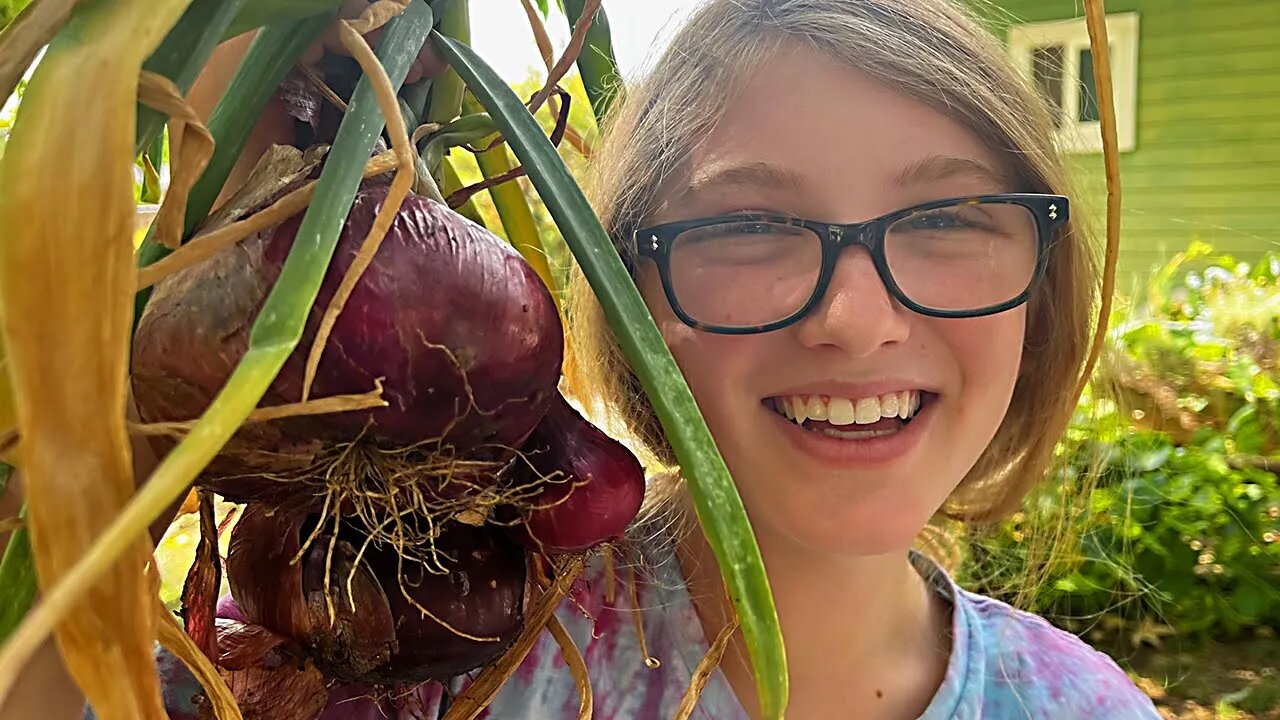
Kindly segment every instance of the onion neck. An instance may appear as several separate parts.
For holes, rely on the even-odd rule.
[[[755,528],[767,571],[787,649],[791,701],[787,717],[916,717],[924,712],[944,677],[950,652],[951,606],[931,589],[910,562],[907,549],[889,554],[835,559],[814,553],[762,527]],[[690,531],[677,538],[676,551],[706,638],[714,638],[727,623],[731,609],[715,559],[686,502]],[[758,718],[750,660],[740,633],[736,633],[719,666],[750,716]]]

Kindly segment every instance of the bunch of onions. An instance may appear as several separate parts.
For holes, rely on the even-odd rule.
[[[300,648],[322,678],[377,687],[398,687],[454,677],[495,661],[523,630],[527,553],[581,552],[618,537],[638,511],[645,484],[640,465],[626,449],[581,418],[558,392],[563,338],[559,315],[548,290],[526,261],[508,244],[438,202],[410,194],[334,325],[311,388],[316,397],[358,393],[380,381],[387,406],[374,409],[291,417],[244,426],[205,471],[199,484],[246,506],[232,534],[226,569],[243,624],[222,623],[229,638],[241,638],[254,627]],[[151,423],[197,416],[218,392],[247,348],[247,334],[297,234],[296,217],[168,278],[158,285],[135,335],[133,388],[142,418]],[[271,385],[263,404],[295,402],[303,390],[305,353],[329,301],[387,196],[386,184],[368,180],[357,195],[300,346]]]

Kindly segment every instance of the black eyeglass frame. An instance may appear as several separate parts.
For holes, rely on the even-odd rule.
[[[667,300],[677,317],[688,326],[707,332],[736,335],[760,333],[781,329],[797,322],[811,311],[826,293],[841,251],[852,245],[866,247],[881,280],[891,295],[905,307],[921,315],[940,318],[972,318],[998,314],[1025,303],[1045,273],[1049,249],[1056,231],[1069,220],[1069,199],[1061,195],[1030,193],[1005,193],[955,197],[919,204],[859,223],[834,224],[769,213],[739,213],[664,223],[635,230],[632,237],[637,255],[655,261]],[[1037,231],[1037,253],[1034,271],[1026,288],[1012,299],[992,306],[970,310],[940,310],[921,305],[911,300],[893,279],[885,253],[886,232],[894,223],[909,216],[937,208],[979,203],[996,203],[1017,205],[1029,210],[1035,219]],[[688,315],[677,300],[670,271],[671,250],[677,236],[689,230],[732,222],[766,222],[804,227],[818,235],[822,250],[821,269],[812,295],[800,309],[785,318],[762,325],[736,327],[703,323]]]

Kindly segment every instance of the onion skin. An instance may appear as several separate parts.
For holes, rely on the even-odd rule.
[[[548,290],[527,262],[508,244],[440,204],[412,194],[404,202],[382,244],[337,319],[316,374],[310,397],[369,392],[382,377],[388,407],[246,425],[210,467],[210,475],[259,475],[308,465],[322,449],[365,435],[384,447],[399,447],[438,438],[465,449],[481,444],[518,445],[538,422],[554,396],[562,364],[563,336],[559,315]],[[248,347],[249,331],[293,243],[302,215],[298,215],[158,284],[134,338],[132,380],[140,414],[145,422],[190,420],[201,415]],[[297,402],[301,397],[305,364],[319,321],[385,199],[386,185],[368,182],[358,193],[300,343],[264,397],[263,406]],[[287,484],[250,476],[210,485],[236,502],[276,497]],[[477,408],[468,411],[468,387]],[[161,441],[163,452],[173,441]]]
[[[453,561],[444,560],[451,573],[434,575],[405,562],[402,587],[439,619],[475,637],[497,637],[497,641],[477,641],[464,638],[430,618],[424,616],[393,584],[398,576],[396,555],[388,552],[373,553],[369,561],[375,573],[383,582],[392,613],[397,619],[396,633],[399,649],[388,664],[374,671],[368,680],[384,684],[414,684],[430,679],[443,681],[480,667],[498,658],[515,640],[522,629],[525,582],[525,552],[495,528],[476,528],[454,523],[437,542],[437,547]]]
[[[392,612],[382,586],[364,563],[355,564],[357,549],[344,540],[338,539],[333,543],[331,556],[328,536],[321,536],[311,547],[303,563],[303,588],[310,614],[317,624],[307,641],[318,666],[330,677],[353,682],[366,676],[368,672],[388,661],[397,646]],[[327,562],[330,567],[328,597],[332,599],[335,616],[330,624],[324,580]]]
[[[218,658],[218,666],[227,670],[241,670],[252,667],[260,663],[264,655],[280,646],[292,643],[290,639],[264,627],[228,618],[217,618],[215,625],[217,630],[219,651]],[[301,651],[292,653],[300,658],[305,655]]]
[[[302,518],[282,512],[272,513],[254,504],[247,506],[231,537],[227,565],[232,594],[244,618],[290,637],[307,648],[318,667],[329,677],[351,681],[359,680],[369,671],[387,662],[397,646],[392,612],[378,580],[363,563],[352,575],[356,550],[342,538],[334,541],[330,558],[330,535],[320,535],[314,540],[300,564],[291,564],[301,544]],[[331,562],[329,590],[336,616],[330,621],[324,586],[325,561]],[[348,596],[348,587],[354,597],[354,609]]]
[[[629,450],[587,421],[559,394],[524,446],[527,462],[518,460],[513,467],[515,484],[535,482],[538,476],[549,479],[531,507],[522,510],[523,523],[513,528],[513,535],[530,550],[552,554],[579,552],[621,538],[641,507],[646,485],[642,466]]]
[[[220,673],[230,689],[246,720],[315,720],[325,708],[328,692],[323,675],[289,639],[256,625],[247,625],[233,620],[219,619],[217,623],[220,652],[219,662]]]
[[[254,504],[247,506],[231,536],[227,567],[234,602],[222,603],[222,611],[290,638],[303,646],[326,677],[369,685],[418,684],[428,680],[446,680],[489,663],[509,647],[522,629],[525,582],[525,552],[502,532],[492,527],[475,528],[453,522],[435,542],[442,565],[451,572],[431,574],[415,561],[401,561],[393,548],[370,544],[352,576],[359,535],[344,528],[330,550],[331,536],[322,534],[314,540],[300,564],[290,564],[308,530],[300,515],[268,510]],[[402,593],[402,588],[436,617],[471,636],[498,639],[480,642],[460,636],[419,611]],[[330,623],[323,584],[326,559],[331,563],[329,591],[337,617]],[[354,611],[347,597],[349,575],[355,599]]]
[[[301,545],[299,529],[301,518],[284,512],[273,512],[257,503],[246,506],[233,529],[229,543],[226,567],[228,580],[235,603],[245,621],[261,625],[288,637],[300,640],[309,636],[315,627],[304,601],[301,567],[291,564]]]
[[[387,689],[360,683],[332,683],[328,686],[326,704],[318,716],[319,720],[386,720],[390,718],[436,718],[434,711],[443,693],[443,687],[429,681],[413,687],[398,687]],[[219,599],[217,626],[221,643],[221,652],[218,664],[224,674],[252,667],[269,651],[279,646],[291,647],[291,641],[261,626],[248,624],[231,595]],[[308,711],[315,706],[316,701],[313,697],[307,701]],[[254,720],[253,716],[246,716],[246,720]]]

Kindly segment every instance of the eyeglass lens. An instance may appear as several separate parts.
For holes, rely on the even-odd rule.
[[[921,211],[896,220],[886,230],[884,249],[889,273],[907,299],[925,308],[944,311],[976,311],[1000,305],[1022,295],[1034,277],[1037,256],[1038,236],[1035,214],[1021,205],[1005,202],[969,202]],[[770,324],[793,316],[813,297],[822,271],[823,253],[820,235],[804,226],[783,223],[738,221],[690,229],[673,239],[670,257],[670,277],[676,301],[690,318],[708,325],[743,328]]]

